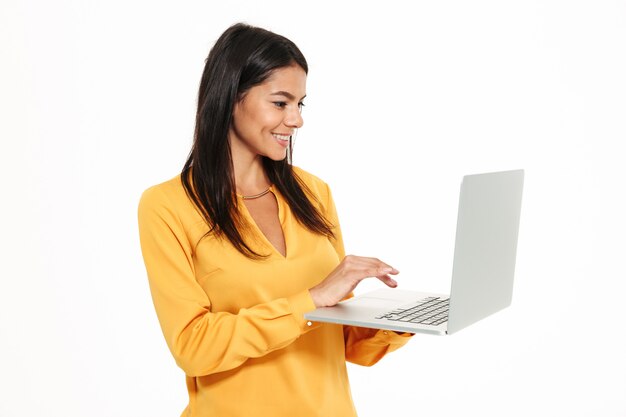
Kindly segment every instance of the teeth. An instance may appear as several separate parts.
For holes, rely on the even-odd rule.
[[[273,134],[274,137],[280,140],[285,141],[289,140],[289,135],[283,135]]]

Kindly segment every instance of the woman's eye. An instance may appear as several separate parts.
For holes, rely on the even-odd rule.
[[[303,102],[300,102],[298,103],[298,107],[301,111],[302,109],[305,105]]]
[[[288,104],[286,102],[282,102],[278,101],[280,102],[275,102],[273,103],[276,107],[283,108]]]

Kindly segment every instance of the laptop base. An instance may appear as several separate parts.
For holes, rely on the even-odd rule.
[[[400,303],[406,305],[413,303],[424,298],[431,297],[447,298],[448,295],[387,288],[383,288],[343,301],[332,307],[319,308],[304,315],[307,320],[330,323],[341,324],[363,327],[413,333],[425,333],[439,335],[447,335],[447,321],[436,326],[376,318],[397,308]]]

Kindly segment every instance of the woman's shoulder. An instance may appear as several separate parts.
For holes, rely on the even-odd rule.
[[[297,166],[293,166],[293,171],[297,176],[309,189],[313,194],[324,202],[326,202],[330,196],[330,192],[328,184],[323,180],[317,176]]]
[[[317,176],[307,171],[300,167],[294,165],[292,167],[294,172],[301,180],[309,185],[309,184],[313,185],[322,186],[326,187],[327,186],[326,182]]]
[[[144,191],[143,192],[140,199],[140,205],[149,206],[175,206],[186,205],[188,202],[188,198],[182,183],[180,174],[174,177],[160,183],[151,186]]]

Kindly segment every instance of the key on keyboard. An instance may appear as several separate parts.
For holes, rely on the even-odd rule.
[[[447,321],[449,304],[449,298],[441,299],[438,297],[427,297],[411,305],[405,306],[399,309],[394,310],[377,317],[377,319],[385,319],[395,321],[406,322],[436,326]]]

